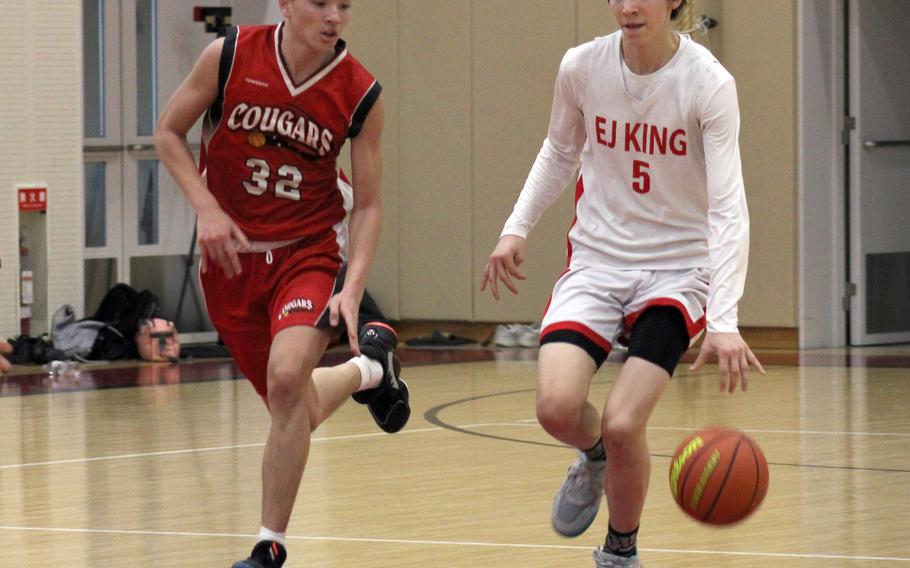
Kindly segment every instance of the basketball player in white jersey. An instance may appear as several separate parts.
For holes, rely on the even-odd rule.
[[[499,299],[499,283],[517,294],[516,280],[526,279],[518,267],[526,256],[526,235],[581,167],[576,187],[576,218],[569,232],[568,266],[556,283],[541,325],[536,412],[545,431],[580,451],[555,499],[552,516],[553,529],[565,536],[578,536],[592,524],[605,491],[609,510],[608,534],[602,548],[593,551],[596,567],[641,567],[635,546],[651,469],[646,424],[685,350],[706,329],[705,339],[691,370],[698,370],[712,353],[717,355],[721,391],[747,389],[750,366],[765,371],[738,332],[737,305],[743,291],[747,267],[749,224],[738,145],[739,113],[734,79],[706,49],[670,29],[670,22],[686,0],[609,0],[621,30],[569,50],[563,58],[557,78],[548,135],[485,269],[481,285]],[[591,379],[617,341],[628,345],[628,355],[601,412],[587,400]]]

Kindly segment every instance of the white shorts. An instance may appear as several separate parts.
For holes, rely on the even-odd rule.
[[[646,309],[655,306],[672,306],[679,310],[684,319],[691,343],[699,337],[706,325],[705,311],[710,271],[705,268],[678,270],[624,270],[608,268],[578,267],[569,269],[560,276],[555,285],[541,324],[541,339],[554,332],[575,332],[601,350],[605,359],[615,343],[625,344],[634,323]]]

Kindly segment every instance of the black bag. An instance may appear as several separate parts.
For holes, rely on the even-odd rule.
[[[126,283],[118,283],[106,293],[94,315],[90,319],[108,324],[114,330],[102,330],[99,335],[88,358],[96,360],[106,360],[128,358],[138,358],[139,354],[135,341],[135,336],[142,321],[156,316],[159,308],[158,298],[148,289],[138,291]]]
[[[7,341],[13,346],[13,352],[7,356],[8,360],[14,364],[45,364],[53,360],[61,360],[65,358],[61,351],[55,350],[52,343],[47,335],[44,334],[38,337],[32,337],[25,335],[20,335]]]
[[[86,359],[97,361],[107,361],[121,359],[135,358],[138,351],[134,340],[128,340],[115,328],[110,325],[100,329],[90,352]]]

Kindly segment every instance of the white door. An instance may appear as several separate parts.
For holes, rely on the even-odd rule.
[[[855,287],[856,295],[851,299],[849,344],[861,345],[910,342],[910,0],[850,0],[848,13],[849,31],[848,41],[849,111],[856,122],[849,139],[849,280]]]
[[[193,7],[184,0],[83,0],[85,53],[85,120],[86,230],[84,250],[86,282],[86,315],[93,313],[103,295],[115,282],[127,282],[139,289],[149,288],[159,299],[161,316],[176,320],[183,340],[209,340],[215,337],[199,298],[194,268],[186,269],[185,260],[191,244],[196,215],[157,158],[153,144],[154,123],[170,96],[191,69],[201,51],[215,36],[205,32],[203,24],[193,20]],[[198,125],[188,136],[193,147],[198,147],[199,131]]]

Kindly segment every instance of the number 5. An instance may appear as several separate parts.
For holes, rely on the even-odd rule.
[[[650,176],[646,169],[650,167],[649,163],[638,160],[633,160],[633,182],[632,187],[634,191],[640,194],[649,193],[651,184]]]

